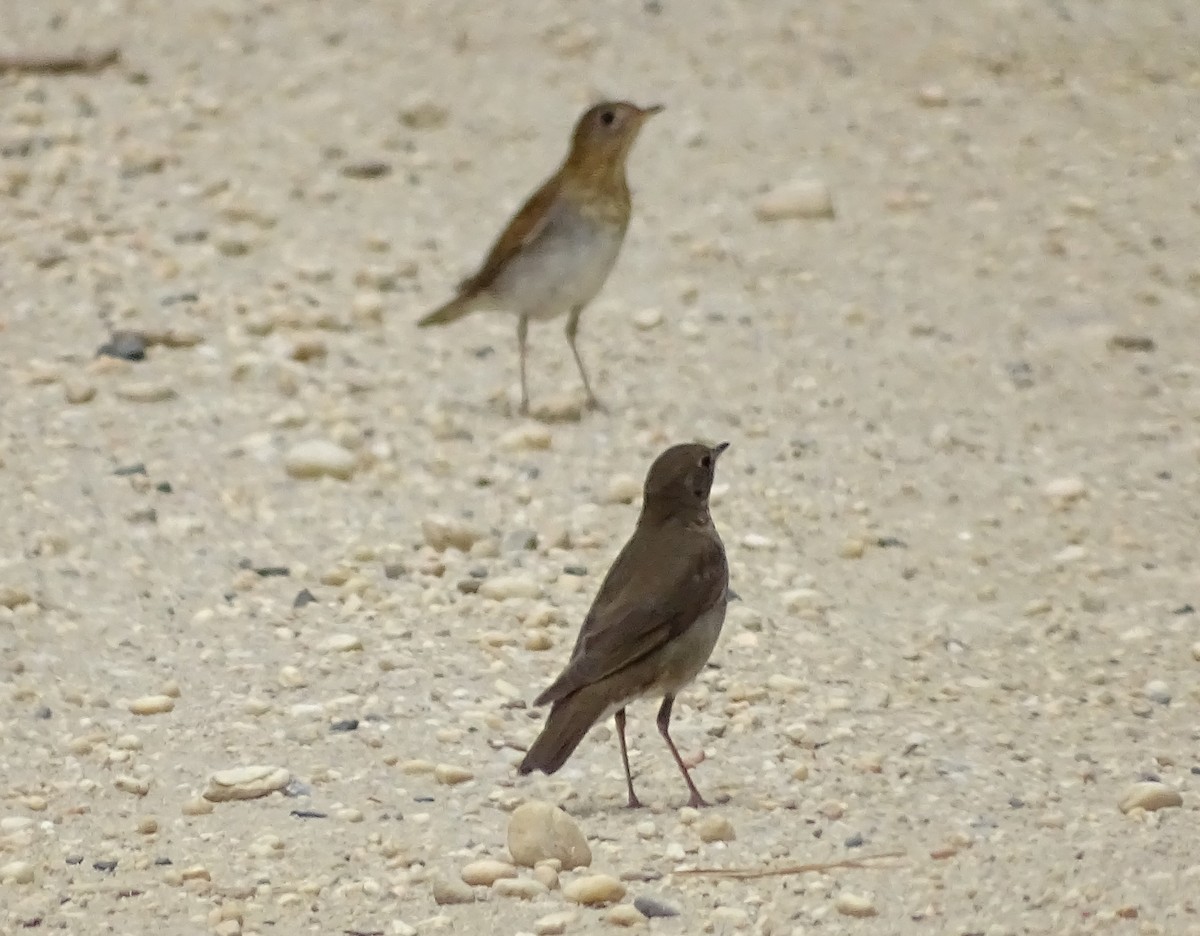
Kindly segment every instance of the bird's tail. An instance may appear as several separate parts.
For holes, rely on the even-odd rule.
[[[427,314],[418,321],[417,326],[423,328],[436,325],[444,325],[455,321],[474,311],[478,306],[476,295],[460,295]]]
[[[561,768],[596,722],[604,713],[607,706],[602,692],[596,692],[596,687],[590,685],[554,703],[540,734],[525,756],[518,769],[519,774],[527,774],[539,769],[546,774],[552,774]]]

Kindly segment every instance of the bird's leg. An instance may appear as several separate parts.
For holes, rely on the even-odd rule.
[[[625,731],[626,725],[626,712],[624,708],[617,710],[614,717],[617,729],[619,744],[627,783],[628,795],[628,808],[641,808],[642,805],[634,790],[628,757]]]
[[[604,411],[604,407],[594,393],[576,343],[580,319],[584,306],[580,305],[570,309],[566,325],[566,336],[582,380],[587,398],[587,405],[589,409]]]
[[[669,725],[674,699],[674,695],[665,695],[657,716],[657,725],[684,777],[690,793],[689,806],[696,808],[701,808],[709,805],[704,799],[693,782],[689,772],[669,733]]]
[[[521,401],[519,411],[520,415],[527,415],[529,411],[529,400],[526,371],[528,323],[528,316],[521,314],[518,319],[517,330],[521,395]]]

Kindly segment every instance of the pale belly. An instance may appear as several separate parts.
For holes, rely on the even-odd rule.
[[[696,678],[711,656],[721,633],[726,613],[726,601],[723,599],[694,623],[686,632],[680,635],[663,648],[660,663],[660,675],[656,683],[647,694],[659,695],[676,693]]]
[[[548,320],[568,313],[571,309],[584,306],[599,292],[617,259],[624,236],[623,229],[614,225],[598,224],[590,219],[569,215],[553,219],[541,236],[512,259],[488,290],[496,303],[511,312],[537,320]]]

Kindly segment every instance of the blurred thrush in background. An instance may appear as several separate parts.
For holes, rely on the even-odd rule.
[[[711,519],[708,504],[717,459],[729,443],[712,447],[699,444],[676,445],[663,452],[652,465],[645,480],[643,505],[635,530],[607,574],[585,620],[566,669],[533,703],[552,706],[543,729],[518,768],[522,775],[539,769],[550,775],[561,768],[593,725],[614,713],[627,786],[629,807],[641,806],[632,782],[625,736],[626,705],[641,697],[663,697],[656,723],[686,781],[691,807],[707,806],[668,732],[675,695],[698,675],[710,657],[722,629],[728,595],[728,567],[723,544]]]
[[[567,314],[566,336],[581,376],[589,408],[600,408],[576,344],[581,313],[603,285],[618,256],[631,216],[631,199],[625,172],[628,155],[646,118],[662,110],[661,106],[642,108],[627,102],[606,102],[590,108],[577,121],[568,155],[558,170],[526,202],[497,239],[480,268],[459,285],[456,297],[418,321],[420,327],[450,323],[478,309],[501,309],[516,314],[521,386],[521,414],[529,413],[529,398],[526,371],[528,325],[530,320],[547,320]]]

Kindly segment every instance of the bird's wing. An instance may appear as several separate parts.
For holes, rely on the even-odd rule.
[[[722,599],[728,584],[728,571],[723,548],[715,535],[704,535],[700,551],[678,551],[663,563],[661,551],[650,549],[651,544],[628,543],[610,571],[583,625],[569,664],[556,681],[535,701],[539,705],[554,702],[587,685],[593,684],[637,662],[680,634]],[[644,561],[652,552],[657,554],[655,563]]]
[[[561,187],[560,174],[556,173],[529,197],[494,243],[490,251],[478,270],[459,285],[460,293],[476,293],[489,287],[514,255],[538,238],[542,234],[550,220],[550,209]]]

